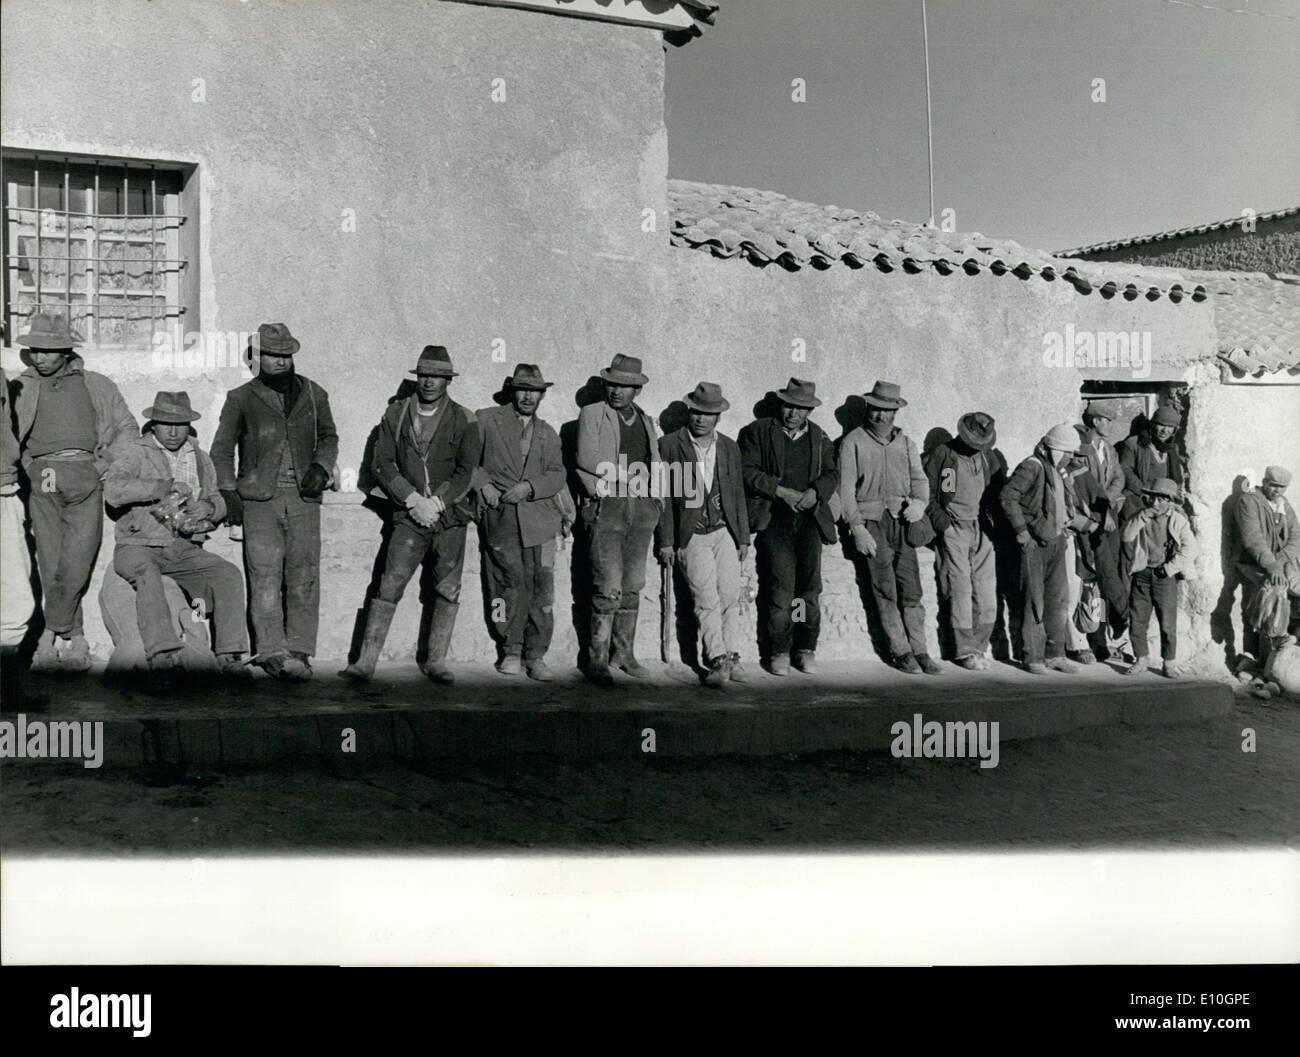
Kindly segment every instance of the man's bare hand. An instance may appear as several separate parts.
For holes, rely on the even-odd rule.
[[[738,547],[738,561],[743,564],[746,560],[748,556],[750,548],[748,544],[745,544]]]
[[[859,553],[868,558],[873,558],[877,550],[877,545],[869,530],[865,526],[859,525],[852,530],[852,536],[855,547]]]
[[[674,547],[660,547],[657,552],[658,559],[661,564],[670,566],[674,563],[675,555]]]
[[[501,502],[508,504],[516,504],[530,498],[532,490],[530,484],[525,481],[521,481],[512,486],[501,496]]]
[[[810,510],[814,508],[819,500],[816,491],[811,488],[807,488],[800,496],[795,508],[798,511],[802,512]]]
[[[801,499],[801,493],[784,486],[778,486],[776,490],[776,497],[787,504],[791,510],[797,511],[799,509],[798,504]]]
[[[1287,583],[1287,577],[1284,569],[1280,567],[1272,572],[1269,577],[1268,582],[1271,586],[1285,586]]]
[[[502,492],[492,482],[486,482],[481,489],[481,494],[486,505],[490,508],[496,509],[502,500]]]
[[[924,516],[926,511],[926,507],[916,501],[909,501],[903,510],[903,519],[908,523],[915,523],[920,521]]]

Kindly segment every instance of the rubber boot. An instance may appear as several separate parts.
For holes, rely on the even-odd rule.
[[[368,681],[373,676],[380,652],[388,634],[397,604],[376,598],[371,601],[366,621],[363,640],[359,654],[355,661],[338,674],[347,679],[358,682]]]
[[[446,664],[446,660],[459,606],[439,597],[435,602],[427,642],[427,655],[423,670],[430,680],[447,685],[455,683],[454,675]]]
[[[585,674],[589,681],[596,685],[605,687],[612,686],[614,682],[609,663],[614,614],[593,612],[591,620],[591,634],[588,655],[588,665]]]
[[[620,608],[614,616],[610,658],[610,665],[623,671],[631,677],[639,679],[647,678],[649,674],[648,670],[636,660],[634,647],[639,613],[639,598],[630,609]]]

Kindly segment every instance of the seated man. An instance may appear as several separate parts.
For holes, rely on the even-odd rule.
[[[162,684],[169,685],[183,646],[176,634],[163,587],[162,576],[171,577],[190,599],[200,598],[212,618],[214,647],[220,674],[232,678],[252,678],[242,659],[248,647],[243,574],[234,564],[204,550],[203,539],[227,513],[211,459],[190,437],[190,424],[201,416],[192,410],[187,392],[158,392],[152,407],[145,409],[146,425],[143,434],[125,449],[104,478],[104,495],[110,507],[126,508],[116,523],[113,568],[136,589],[137,620],[150,668],[162,674]]]

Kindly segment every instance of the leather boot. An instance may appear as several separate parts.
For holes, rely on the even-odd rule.
[[[435,602],[427,642],[427,655],[423,670],[427,677],[432,681],[448,685],[455,683],[454,675],[445,663],[449,649],[459,605],[439,598]]]
[[[609,666],[609,660],[614,614],[593,612],[591,620],[591,634],[588,655],[588,665],[585,674],[589,681],[598,686],[612,686],[614,682]]]
[[[630,609],[620,608],[614,616],[610,658],[610,665],[623,671],[634,678],[643,679],[648,677],[649,672],[635,657],[634,648],[639,612],[639,598]]]
[[[396,609],[396,604],[376,598],[371,601],[366,621],[363,640],[357,660],[338,674],[343,677],[358,682],[367,681],[373,676],[380,652],[385,641]]]

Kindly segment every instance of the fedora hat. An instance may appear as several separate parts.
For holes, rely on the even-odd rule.
[[[700,382],[691,393],[687,394],[683,399],[684,403],[693,410],[709,414],[720,414],[729,409],[730,403],[723,397],[720,385],[710,382]]]
[[[870,392],[864,394],[864,399],[869,406],[890,410],[896,410],[907,406],[907,401],[901,397],[901,390],[898,384],[877,380]]]
[[[426,345],[422,351],[418,360],[416,368],[408,372],[417,376],[424,375],[439,377],[455,377],[459,374],[453,370],[451,360],[447,349],[440,345]]]
[[[158,391],[151,406],[145,409],[143,413],[146,420],[167,424],[189,423],[198,419],[202,416],[192,409],[189,394],[185,391],[174,392]]]
[[[1161,496],[1177,501],[1180,497],[1179,485],[1170,478],[1156,478],[1151,485],[1143,487],[1141,491],[1145,494]]]
[[[38,312],[31,317],[28,332],[19,337],[18,344],[29,348],[47,350],[71,350],[77,347],[79,342],[72,333],[67,319],[61,314],[46,312]]]
[[[609,367],[600,371],[600,378],[609,384],[635,386],[643,386],[648,382],[648,378],[642,372],[642,362],[640,358],[628,356],[621,354],[615,354]]]
[[[505,389],[540,391],[544,391],[555,383],[545,381],[538,365],[521,363],[516,366],[512,375],[505,382]]]
[[[821,405],[821,401],[815,395],[815,382],[803,380],[792,377],[785,388],[776,392],[776,397],[784,403],[800,408],[811,409]]]
[[[294,355],[300,349],[300,342],[292,336],[287,326],[282,323],[264,323],[259,325],[258,332],[250,344],[250,348],[256,353],[276,355]]]
[[[992,416],[982,412],[971,412],[961,416],[958,422],[958,432],[960,439],[973,449],[982,450],[990,448],[996,441],[995,421]]]

